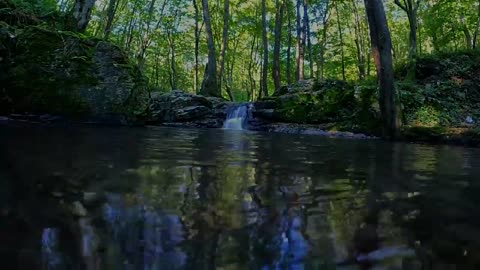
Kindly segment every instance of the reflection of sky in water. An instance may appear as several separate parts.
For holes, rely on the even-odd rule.
[[[120,251],[118,255],[121,257],[124,264],[138,264],[139,259],[143,265],[145,270],[154,269],[178,269],[185,265],[186,261],[186,254],[176,246],[184,240],[182,225],[178,216],[164,213],[160,210],[147,210],[146,207],[138,205],[127,206],[120,195],[112,194],[107,197],[107,201],[104,207],[104,216],[110,230],[113,234],[112,242]]]
[[[57,269],[61,264],[61,259],[60,254],[58,248],[58,230],[54,228],[45,228],[42,233],[42,237],[41,241],[42,245],[42,261],[43,267],[47,270],[52,270]]]

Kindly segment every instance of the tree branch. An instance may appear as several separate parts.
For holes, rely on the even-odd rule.
[[[407,12],[407,8],[403,5],[402,4],[399,0],[394,0],[394,3],[399,7],[406,12]]]

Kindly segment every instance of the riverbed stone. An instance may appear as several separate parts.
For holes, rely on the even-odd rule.
[[[210,100],[202,96],[183,92],[183,91],[176,90],[169,93],[161,94],[162,95],[157,94],[151,97],[149,106],[151,117],[151,122],[157,123],[174,122],[182,122],[195,120],[206,117],[213,114],[214,110],[213,111],[214,105]]]
[[[88,213],[84,206],[78,201],[74,201],[72,205],[72,210],[71,210],[73,215],[79,217],[85,217]]]

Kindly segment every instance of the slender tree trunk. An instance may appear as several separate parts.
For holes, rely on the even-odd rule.
[[[286,73],[287,83],[289,86],[292,82],[291,73],[291,58],[292,38],[292,24],[291,20],[290,7],[288,6],[286,6],[287,10],[288,26],[288,32],[287,43],[288,41],[287,48],[287,54]]]
[[[375,62],[379,83],[380,93],[379,100],[382,122],[384,130],[384,137],[392,139],[396,137],[398,128],[400,124],[397,120],[395,101],[395,94],[391,48],[392,48],[391,39],[383,4],[381,0],[364,0],[370,28],[370,33],[373,57]]]
[[[217,66],[215,52],[215,44],[214,42],[210,16],[208,4],[208,0],[202,0],[202,7],[205,26],[207,43],[208,51],[208,61],[206,67],[201,89],[201,93],[206,96],[212,96],[221,97],[221,92],[218,87],[217,76]]]
[[[401,3],[400,0],[394,0],[395,4],[399,7],[406,12],[409,23],[410,32],[409,33],[409,52],[408,56],[409,60],[409,66],[408,77],[414,80],[415,76],[416,63],[417,53],[417,13],[421,0],[405,0]]]
[[[314,77],[313,72],[313,55],[312,50],[311,37],[310,22],[308,12],[308,4],[307,0],[304,0],[304,7],[303,5],[304,11],[304,22],[305,36],[304,41],[306,38],[306,44],[308,49],[308,53],[309,69],[310,67],[309,73],[309,77],[312,78]],[[305,46],[305,41],[304,44]]]
[[[324,73],[325,57],[326,47],[328,28],[328,24],[330,13],[330,1],[328,1],[327,0],[325,9],[322,20],[323,29],[322,30],[322,38],[320,42],[320,51],[318,56],[319,60],[319,64],[318,65],[317,70],[318,76],[317,74],[318,79],[323,79],[324,77]]]
[[[339,38],[340,42],[341,56],[342,77],[343,81],[346,81],[345,62],[345,54],[344,47],[343,34],[340,22],[340,16],[338,6],[338,2],[335,2],[335,9],[337,17],[337,22]]]
[[[133,31],[135,27],[137,20],[137,18],[136,17],[132,17],[130,20],[129,25],[127,32],[126,42],[125,46],[126,50],[130,52],[131,44],[133,40],[134,34],[133,36]],[[136,11],[135,8],[133,13],[134,15]]]
[[[473,43],[472,45],[473,49],[477,48],[478,37],[480,29],[480,0],[478,2],[477,20],[475,27],[473,38]]]
[[[275,91],[277,91],[281,86],[280,62],[280,49],[281,45],[282,25],[282,20],[284,9],[284,2],[280,3],[280,0],[276,0],[276,6],[277,8],[275,18],[275,28],[274,32],[275,37],[274,46],[273,58],[272,71],[272,76],[274,83]]]
[[[222,42],[220,50],[220,57],[219,61],[220,67],[218,80],[218,84],[221,92],[222,87],[222,83],[224,79],[225,61],[225,56],[226,52],[228,49],[228,43],[229,21],[229,0],[224,0],[223,21],[223,25]],[[228,90],[227,93],[231,98],[231,93],[228,94]]]
[[[234,65],[236,60],[237,50],[239,42],[238,37],[233,36],[233,49],[232,56],[230,59],[230,66],[227,62],[227,74],[228,80],[227,78],[225,85],[226,83],[227,94],[229,95],[229,99],[234,102],[235,100],[234,96],[232,92],[233,81],[233,77]]]
[[[143,26],[145,22],[147,26],[145,31],[144,32],[140,31],[140,42],[139,40],[140,46],[139,51],[137,54],[137,60],[139,68],[142,72],[144,70],[145,60],[145,55],[150,42],[149,36],[150,32],[150,25],[153,14],[155,10],[155,6],[156,0],[151,0],[148,10],[147,16],[145,20],[141,20],[140,25],[140,29],[144,30],[143,29]],[[163,14],[163,9],[162,12]]]
[[[364,46],[361,25],[361,21],[356,2],[356,0],[352,0],[352,4],[354,16],[354,24],[355,40],[357,59],[358,74],[359,80],[364,80],[366,75],[365,66]]]
[[[466,24],[464,24],[462,28],[463,34],[464,32],[466,47],[468,49],[472,49],[473,47],[473,41],[472,36]]]
[[[93,32],[93,36],[95,37],[99,37],[101,32],[103,31],[104,26],[102,21],[98,21],[100,22],[96,22],[96,26],[94,31]],[[104,2],[102,7],[98,6],[97,7],[98,10],[101,10],[101,14],[106,13],[109,5],[109,3],[105,2]],[[103,37],[103,32],[102,35]]]
[[[267,77],[268,71],[268,47],[267,30],[268,24],[267,26],[266,13],[266,0],[262,0],[262,35],[263,51],[262,76],[261,89],[259,95],[260,98],[263,94],[264,98],[268,96],[268,80],[267,82],[268,75]]]
[[[171,89],[172,91],[177,89],[177,85],[176,81],[177,77],[175,64],[176,62],[175,58],[176,58],[175,52],[175,48],[174,37],[172,37],[172,34],[170,30],[167,30],[167,39],[169,44],[170,54],[170,81]]]
[[[86,29],[91,18],[91,12],[95,4],[95,0],[76,0],[74,5],[73,12],[73,16],[75,20],[75,30],[80,32],[84,32]]]
[[[194,18],[195,22],[195,34],[194,32],[195,38],[195,42],[194,53],[195,57],[194,70],[194,92],[199,95],[199,89],[198,85],[199,79],[199,49],[200,33],[199,24],[200,18],[199,9],[198,5],[197,0],[193,0],[193,4],[195,12]]]
[[[301,21],[301,12],[300,14],[301,6],[301,0],[297,0],[296,7],[297,34],[296,49],[296,70],[295,77],[296,81],[299,81],[304,79],[304,66],[303,55],[304,55],[302,43],[303,39],[303,31]]]
[[[251,101],[254,95],[255,84],[255,80],[253,75],[253,71],[255,55],[255,51],[256,37],[254,36],[251,44],[250,55],[249,63],[248,68],[248,72],[249,82],[250,88],[248,100]]]
[[[107,20],[103,33],[103,37],[106,39],[108,39],[112,29],[115,16],[120,1],[118,0],[110,0],[108,5],[107,14]]]

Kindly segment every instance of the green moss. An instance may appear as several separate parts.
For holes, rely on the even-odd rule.
[[[92,47],[69,35],[61,32],[47,30],[40,27],[32,26],[23,29],[18,35],[15,51],[15,65],[11,67],[10,73],[14,79],[12,83],[10,92],[15,105],[15,111],[45,112],[73,115],[89,113],[88,107],[76,90],[81,87],[93,86],[98,82],[92,74]]]

